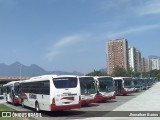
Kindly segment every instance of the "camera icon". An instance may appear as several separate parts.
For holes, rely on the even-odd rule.
[[[11,112],[2,112],[2,117],[12,117],[11,114],[12,116]]]

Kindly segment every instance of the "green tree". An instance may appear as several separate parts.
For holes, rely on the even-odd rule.
[[[160,78],[160,70],[156,76],[159,80]]]
[[[107,73],[99,70],[95,70],[92,72],[85,75],[87,76],[107,76]]]
[[[143,77],[147,77],[146,78],[150,77],[150,76],[149,72],[144,72],[142,73]]]
[[[151,70],[150,73],[150,77],[156,77],[159,72],[159,70]]]
[[[115,67],[113,74],[113,76],[120,77],[121,76],[122,77],[126,77],[127,75],[127,71],[122,67],[116,66],[118,67]]]

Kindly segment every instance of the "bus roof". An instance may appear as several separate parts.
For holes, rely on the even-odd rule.
[[[15,83],[20,83],[22,81],[12,81],[10,82],[9,82],[3,85],[5,87],[6,86],[13,85]]]
[[[77,76],[80,78],[85,77],[86,78],[90,77],[95,78],[92,76]]]
[[[75,75],[57,75],[53,74],[55,75],[45,75],[33,77],[27,80],[23,80],[22,83],[25,82],[30,82],[39,81],[48,80],[46,79],[50,80],[52,78],[67,77],[78,77]]]
[[[124,80],[132,80],[132,77],[113,77],[114,80],[121,80],[119,79]]]
[[[94,77],[95,79],[102,78],[110,78],[114,79],[110,76],[96,76]]]

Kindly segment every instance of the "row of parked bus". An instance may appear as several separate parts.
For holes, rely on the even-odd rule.
[[[8,83],[3,86],[4,92],[4,94],[6,101],[15,105],[18,104],[22,105],[22,107],[27,106],[33,108],[37,111],[43,110],[46,111],[54,111],[71,109],[78,108],[84,105],[100,101],[110,100],[111,99],[115,99],[116,95],[123,94],[121,95],[125,95],[141,90],[146,89],[150,87],[155,83],[155,79],[133,79],[129,77],[114,77],[104,76],[98,77],[86,76],[64,75],[42,75],[44,76],[33,77],[28,80],[14,81]]]

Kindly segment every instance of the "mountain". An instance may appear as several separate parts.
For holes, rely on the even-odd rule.
[[[156,58],[154,59],[159,59],[160,57],[159,56],[151,55],[148,57],[151,59]]]
[[[82,73],[74,71],[75,72],[71,72],[57,71],[47,71],[44,69],[35,64],[29,65],[31,66],[26,66],[20,63],[20,62],[16,62],[10,65],[7,65],[3,63],[0,63],[0,76],[21,76],[19,75],[24,76],[37,76],[42,75],[53,74],[57,74],[61,75],[62,74],[67,75],[65,74],[74,75],[83,75]]]

